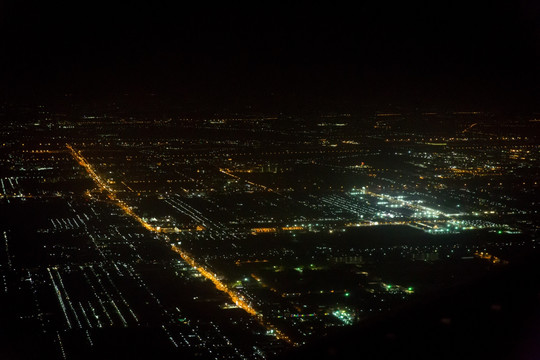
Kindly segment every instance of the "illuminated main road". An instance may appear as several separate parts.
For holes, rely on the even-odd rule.
[[[290,344],[297,345],[289,337],[284,334],[273,325],[265,320],[262,314],[258,312],[248,303],[244,300],[243,296],[237,293],[233,290],[227,287],[223,282],[219,280],[217,275],[206,269],[196,261],[193,257],[176,245],[172,245],[171,249],[182,257],[183,260],[193,267],[196,271],[214,284],[218,290],[223,292],[228,295],[231,300],[240,308],[257,319],[259,323],[272,332],[277,338],[285,341]],[[65,145],[75,160],[86,170],[89,175],[102,191],[106,192],[108,198],[118,206],[128,215],[140,223],[143,227],[152,232],[157,233],[161,233],[160,229],[155,227],[148,223],[134,212],[131,207],[118,198],[115,192],[95,171],[91,165],[81,154],[80,151],[75,150],[70,144]],[[162,235],[164,240],[169,239]]]

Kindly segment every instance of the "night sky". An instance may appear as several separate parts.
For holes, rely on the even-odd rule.
[[[298,104],[306,106],[402,103],[408,105],[499,106],[503,104],[531,107],[538,103],[538,89],[540,54],[540,2],[524,1],[449,1],[411,2],[369,1],[357,6],[341,4],[297,2],[286,6],[263,2],[238,3],[225,1],[218,7],[212,2],[180,6],[158,1],[110,2],[0,1],[0,32],[2,48],[0,54],[1,94],[8,99],[45,98],[71,94],[80,98],[104,98],[125,93],[143,95],[152,94],[199,105],[252,104],[268,108]]]

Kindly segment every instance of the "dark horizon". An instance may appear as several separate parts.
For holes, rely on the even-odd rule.
[[[76,98],[101,101],[128,93],[137,97],[153,94],[177,103],[209,108],[254,106],[263,109],[307,109],[315,107],[351,107],[375,104],[398,104],[410,106],[464,106],[510,109],[528,108],[533,110],[538,102],[539,7],[531,1],[466,4],[447,2],[434,5],[413,3],[399,5],[383,4],[363,4],[359,10],[347,6],[301,5],[285,7],[271,6],[177,6],[135,3],[127,6],[93,3],[82,8],[64,4],[50,5],[6,1],[1,6],[0,29],[3,35],[4,48],[0,57],[2,84],[0,95],[7,100],[53,100],[69,94]]]

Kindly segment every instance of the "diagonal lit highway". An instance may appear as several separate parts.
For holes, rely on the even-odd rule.
[[[290,338],[272,324],[265,320],[264,316],[253,308],[244,298],[244,297],[228,287],[220,280],[218,275],[207,269],[198,262],[189,254],[176,245],[172,245],[171,249],[180,255],[183,260],[187,263],[201,275],[212,282],[218,290],[228,295],[231,300],[240,308],[255,318],[262,325],[279,339],[283,340],[289,344],[296,345]],[[131,207],[117,197],[115,192],[96,172],[90,163],[84,158],[80,152],[73,148],[70,144],[66,144],[66,146],[72,156],[86,171],[99,188],[106,193],[109,199],[121,209],[127,215],[131,217],[141,224],[147,230],[160,235],[163,240],[168,242],[168,238],[165,234],[160,234],[160,227],[154,227],[134,212]]]

